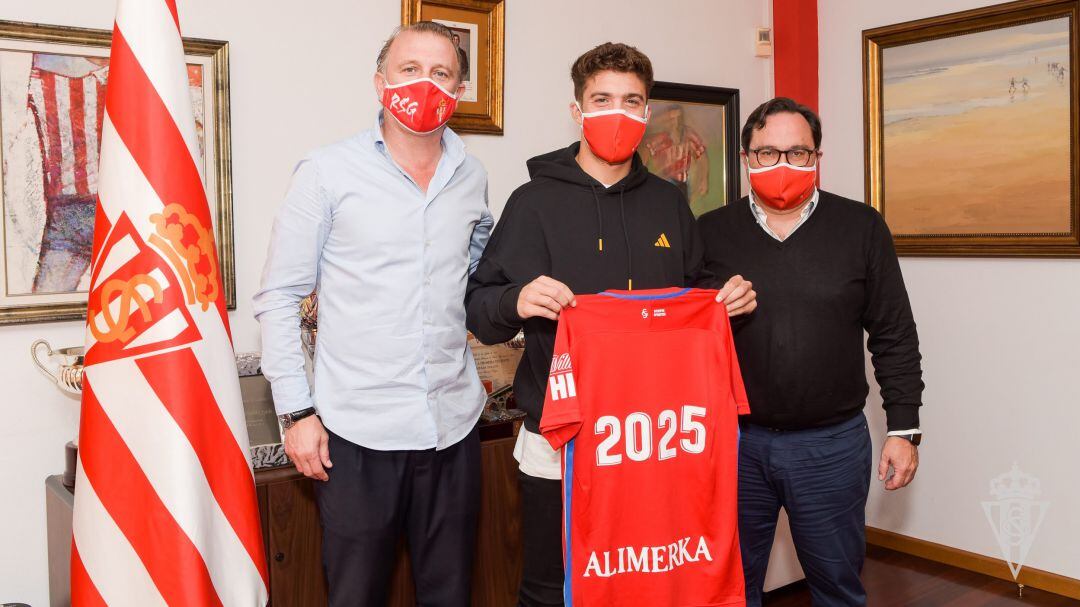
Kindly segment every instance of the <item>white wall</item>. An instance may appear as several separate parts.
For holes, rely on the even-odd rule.
[[[372,123],[377,105],[370,81],[377,49],[400,18],[399,0],[327,0],[319,3],[180,0],[181,23],[185,35],[228,40],[231,44],[233,152],[238,308],[230,315],[237,351],[258,350],[258,328],[251,316],[250,298],[256,288],[274,212],[278,208],[294,163],[310,148],[342,138]],[[753,57],[754,28],[767,21],[770,1],[756,0],[651,2],[544,0],[508,0],[507,15],[505,137],[467,136],[467,145],[489,168],[491,204],[498,213],[510,192],[527,179],[526,158],[568,144],[576,135],[566,109],[573,96],[568,69],[576,55],[607,39],[634,44],[653,58],[657,79],[740,88],[743,116],[771,94],[771,62]],[[64,396],[32,367],[27,350],[34,338],[45,337],[58,347],[81,343],[82,324],[73,322],[0,328],[0,488],[0,602],[21,601],[37,606],[48,604],[43,478],[63,471],[63,444],[77,433],[77,401]],[[0,19],[111,29],[114,4],[111,0],[0,0]]]
[[[1080,458],[1080,384],[1076,380],[1080,364],[1080,260],[906,259],[902,264],[921,338],[926,385],[922,424],[926,433],[918,476],[908,489],[887,495],[875,481],[868,509],[868,525],[998,558],[1000,552],[980,502],[991,499],[988,483],[1015,463],[1041,480],[1042,498],[1051,504],[1030,552],[1026,565],[1080,579],[1080,475],[1076,463]],[[867,2],[856,0],[823,0],[819,1],[820,101],[824,135],[823,181],[825,189],[860,200],[864,198],[861,30],[993,4],[975,0],[909,0],[905,2]],[[875,388],[868,408],[881,435],[885,424]]]

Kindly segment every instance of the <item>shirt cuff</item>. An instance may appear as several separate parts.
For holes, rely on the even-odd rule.
[[[903,430],[896,430],[887,432],[886,437],[894,436],[901,436],[917,434],[922,434],[921,430],[917,428],[913,429]]]
[[[315,403],[310,394],[310,389],[305,378],[293,378],[279,378],[277,382],[271,382],[271,389],[277,416],[296,412],[310,408],[315,408]]]

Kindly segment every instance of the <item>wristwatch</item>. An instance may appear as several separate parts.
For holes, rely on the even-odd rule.
[[[922,433],[914,433],[912,434],[901,434],[891,435],[893,436],[905,439],[912,443],[913,445],[918,446],[921,444]]]
[[[283,429],[289,429],[297,422],[316,413],[316,410],[313,406],[305,409],[277,416]]]

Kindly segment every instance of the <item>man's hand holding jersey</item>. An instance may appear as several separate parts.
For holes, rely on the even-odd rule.
[[[735,316],[748,314],[756,309],[757,305],[755,292],[750,281],[746,280],[740,275],[735,275],[729,279],[719,291],[716,297],[717,303],[725,303],[729,316]]]
[[[534,317],[543,317],[554,321],[558,321],[558,315],[564,308],[576,305],[575,297],[571,290],[563,283],[546,276],[540,276],[522,288],[518,296],[517,313],[523,319]]]

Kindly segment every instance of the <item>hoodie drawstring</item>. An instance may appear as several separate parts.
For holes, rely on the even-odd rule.
[[[600,202],[595,188],[596,187],[590,184],[590,188],[594,197],[598,221],[598,251],[602,253],[603,251],[603,226]]]
[[[624,197],[625,187],[620,187],[620,210],[622,226],[626,247],[628,259],[628,290],[633,290],[632,277],[632,250],[626,218],[624,202]]]
[[[633,290],[632,275],[632,252],[624,205],[624,201],[625,185],[619,188],[619,204],[623,234],[627,252],[628,260],[628,267],[627,271],[628,277],[628,290]],[[590,184],[590,188],[593,194],[596,207],[598,223],[598,251],[603,253],[603,227],[602,214],[600,202],[595,186]]]

